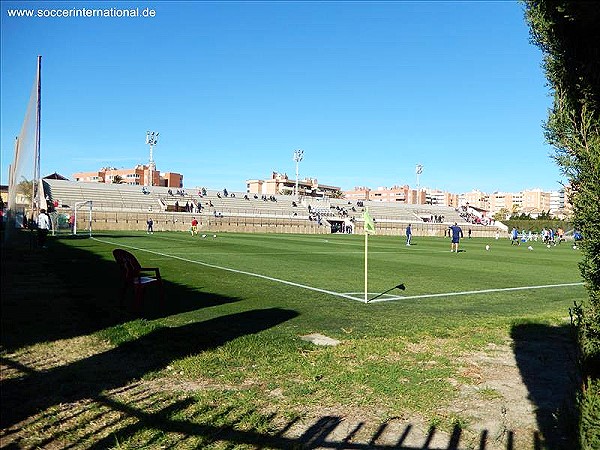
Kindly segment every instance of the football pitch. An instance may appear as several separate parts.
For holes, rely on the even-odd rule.
[[[513,390],[510,379],[494,386],[476,373],[472,357],[503,349],[509,354],[515,333],[537,339],[569,323],[569,308],[587,297],[579,273],[580,251],[568,242],[549,248],[537,241],[512,247],[507,239],[463,239],[459,253],[451,253],[448,238],[413,237],[413,244],[406,247],[404,237],[369,236],[368,246],[368,304],[364,299],[365,238],[361,235],[308,235],[209,233],[192,236],[185,232],[98,232],[91,238],[59,238],[49,243],[49,257],[72,296],[91,291],[89,302],[103,305],[97,322],[90,326],[85,348],[77,363],[46,370],[42,376],[15,382],[14,392],[47,391],[64,378],[82,380],[87,389],[80,397],[98,399],[96,408],[108,417],[123,402],[129,414],[151,414],[134,398],[141,386],[152,391],[159,405],[183,401],[187,407],[173,413],[178,421],[191,424],[252,429],[268,434],[276,413],[289,421],[304,415],[326,416],[329,411],[385,421],[392,417],[418,418],[448,432],[454,425],[466,430],[482,426],[472,402],[497,402],[489,411],[508,407],[508,420],[490,412],[500,429],[531,426],[510,419],[511,402],[502,387]],[[112,252],[117,247],[133,252],[143,267],[159,267],[165,286],[165,306],[160,306],[155,286],[148,287],[141,317],[123,315],[118,307],[119,280]],[[171,421],[131,430],[119,422],[95,431],[82,412],[73,427],[73,435],[87,436],[83,442],[118,442],[124,448],[133,448],[148,440],[169,446],[179,441],[176,433],[165,432]],[[77,400],[77,389],[54,399],[43,397],[15,412],[15,421],[38,411],[59,419],[39,419],[46,431],[22,428],[32,442],[40,442],[65,426],[56,405]],[[73,345],[68,341],[46,339],[45,343],[15,348],[11,357],[23,365],[34,351],[56,355]],[[212,437],[200,433],[187,438],[186,445],[211,448]],[[318,334],[334,340],[338,345],[317,345],[305,337]],[[465,385],[472,389],[465,404]],[[394,288],[403,283],[406,290]]]
[[[403,237],[371,236],[367,247],[368,303],[395,302],[402,307],[421,303],[424,298],[439,298],[432,303],[444,303],[459,295],[463,302],[485,303],[491,308],[495,307],[492,300],[514,295],[518,291],[534,305],[537,299],[561,298],[581,283],[577,265],[580,252],[569,243],[548,247],[539,242],[524,243],[520,246],[511,246],[507,239],[476,238],[463,240],[458,253],[449,252],[449,240],[444,238],[416,238],[411,246],[405,246]],[[172,275],[177,279],[182,272],[201,279],[214,277],[218,280],[229,278],[243,286],[251,282],[259,283],[265,289],[264,297],[274,299],[269,293],[285,287],[290,290],[285,303],[297,297],[300,302],[335,302],[341,299],[365,302],[365,242],[363,236],[347,235],[294,235],[207,233],[192,236],[187,233],[128,234],[124,236],[118,234],[97,236],[94,240],[100,244],[128,249],[142,259],[167,269],[173,265],[182,269]],[[399,284],[405,284],[406,291],[392,289]]]
[[[291,342],[306,334],[319,333],[341,341],[375,338],[399,338],[416,341],[424,337],[460,336],[466,346],[476,347],[487,339],[501,341],[509,335],[511,327],[519,323],[565,324],[569,318],[569,307],[584,300],[586,294],[578,271],[579,251],[568,242],[549,248],[538,241],[512,247],[507,239],[463,239],[459,253],[451,253],[449,240],[444,238],[415,238],[411,247],[406,246],[403,237],[371,236],[368,243],[368,291],[366,304],[364,290],[365,241],[363,235],[297,235],[209,233],[192,237],[189,233],[121,233],[98,234],[94,239],[72,242],[112,260],[112,249],[119,247],[133,252],[144,266],[159,267],[166,284],[167,304],[179,302],[179,289],[171,295],[169,287],[184,287],[187,296],[186,305],[174,309],[187,311],[167,319],[170,324],[217,317],[224,314],[275,308],[293,311],[295,317],[259,334],[267,349],[271,344],[266,336],[273,332],[289,338]],[[157,308],[151,291],[146,308]],[[393,289],[399,284],[404,284],[405,290]]]

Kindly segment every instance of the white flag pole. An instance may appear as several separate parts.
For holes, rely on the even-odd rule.
[[[367,299],[368,291],[368,234],[369,233],[365,232],[365,261],[364,265],[365,269],[364,278],[364,282],[365,290],[364,295],[365,303],[368,303],[368,297]]]

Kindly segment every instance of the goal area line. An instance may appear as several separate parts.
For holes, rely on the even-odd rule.
[[[231,268],[186,258],[161,252],[113,242],[102,239],[91,237],[95,241],[139,251],[211,268],[249,276],[287,285],[360,302],[365,304],[364,297],[364,292],[354,292],[344,293],[323,289],[273,277],[256,273]],[[583,282],[529,286],[514,287],[452,292],[428,294],[423,294],[411,296],[392,296],[379,298],[367,303],[371,304],[394,301],[417,299],[424,298],[445,297],[465,295],[474,295],[499,292],[553,288],[576,286],[580,286],[584,284]],[[380,293],[367,293],[371,297]]]

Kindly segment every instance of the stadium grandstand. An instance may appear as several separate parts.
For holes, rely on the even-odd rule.
[[[403,234],[408,223],[413,224],[413,232],[417,235],[443,236],[449,225],[455,222],[471,228],[474,236],[492,236],[498,231],[504,231],[501,224],[490,226],[470,223],[461,211],[451,207],[434,205],[410,205],[340,199],[305,197],[296,198],[290,195],[261,195],[244,192],[232,192],[200,188],[188,189],[177,189],[168,187],[76,182],[52,177],[43,179],[44,198],[48,209],[56,218],[58,228],[68,229],[70,217],[77,214],[78,205],[92,204],[91,225],[95,230],[109,230],[120,229],[143,230],[151,216],[157,230],[187,231],[193,216],[200,221],[199,229],[219,231],[326,233],[338,232],[351,233],[363,232],[363,213],[366,207],[376,222],[379,234]],[[87,221],[79,221],[82,227],[89,226]]]

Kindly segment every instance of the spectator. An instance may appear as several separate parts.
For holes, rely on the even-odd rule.
[[[38,245],[42,248],[46,248],[46,241],[51,225],[49,216],[46,213],[46,209],[41,209],[39,214],[37,223],[38,239]]]

